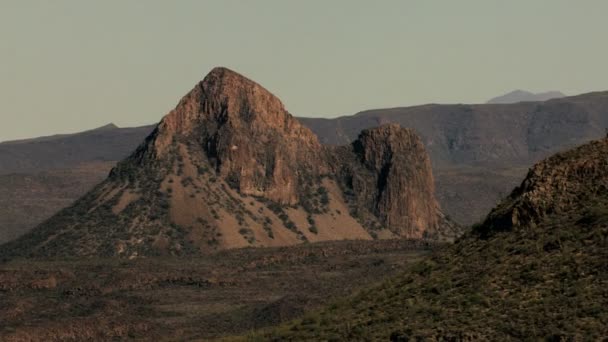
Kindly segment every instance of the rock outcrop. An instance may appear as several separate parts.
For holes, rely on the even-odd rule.
[[[439,231],[442,225],[446,232],[445,224],[434,197],[434,185],[430,160],[421,140],[412,130],[403,128],[396,124],[388,124],[377,128],[364,130],[351,146],[338,148],[338,155],[347,156],[347,162],[336,163],[341,169],[339,173],[346,186],[354,195],[357,208],[367,214],[366,219],[375,218],[379,224],[386,227],[396,235],[411,238],[422,238]]]
[[[228,69],[216,68],[194,87],[160,123],[132,155],[118,164],[107,179],[71,207],[62,211],[30,233],[3,248],[6,255],[118,255],[128,257],[161,254],[189,254],[236,247],[289,245],[307,241],[385,238],[395,237],[449,239],[459,233],[442,215],[434,198],[433,180],[429,158],[421,141],[413,131],[392,125],[364,131],[353,144],[340,147],[324,147],[310,130],[302,125],[286,111],[280,100],[258,84]]]
[[[550,215],[563,214],[568,211],[580,211],[598,197],[608,193],[608,137],[553,156],[535,165],[521,184],[501,204],[491,211],[482,227],[485,233],[515,229],[537,224]]]

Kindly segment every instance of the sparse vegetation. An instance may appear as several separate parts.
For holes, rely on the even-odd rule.
[[[323,340],[334,338],[341,340],[385,340],[398,338],[414,340],[463,336],[476,340],[514,340],[534,336],[544,339],[560,336],[568,340],[576,336],[596,340],[607,331],[608,312],[599,308],[606,306],[607,290],[602,284],[607,281],[608,272],[601,272],[607,254],[608,228],[606,223],[583,228],[580,216],[573,213],[571,220],[562,218],[539,226],[532,230],[500,233],[485,241],[471,237],[423,262],[419,262],[402,275],[366,290],[348,300],[338,300],[334,306],[306,315],[303,319],[257,336],[264,339]],[[599,219],[608,219],[608,215],[600,214]]]
[[[239,234],[240,234],[246,239],[249,244],[253,244],[256,241],[255,238],[254,232],[250,229],[248,228],[243,228],[239,229]]]
[[[393,274],[405,264],[418,259],[428,251],[409,241],[384,241],[375,245],[358,241],[347,241],[282,248],[260,249],[242,249],[212,253],[203,257],[174,258],[165,256],[130,260],[110,258],[106,259],[79,259],[64,261],[14,261],[0,265],[0,290],[0,311],[0,340],[11,340],[12,336],[29,336],[33,340],[46,340],[50,331],[56,336],[84,336],[91,333],[103,340],[124,339],[192,340],[199,339],[207,340],[228,335],[245,333],[255,328],[273,325],[302,315],[305,308],[317,308],[334,296],[352,292],[389,274]],[[386,255],[384,264],[377,264],[378,251]],[[205,243],[213,247],[217,240],[210,237]],[[15,316],[15,308],[26,308]],[[310,272],[301,272],[304,266]]]

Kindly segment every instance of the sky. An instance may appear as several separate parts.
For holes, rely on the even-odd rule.
[[[608,19],[608,0],[479,0],[441,1],[273,0],[242,1],[230,0],[207,1],[123,0],[0,0],[0,141],[91,129],[111,122],[123,127],[156,123],[214,66],[228,67],[260,83],[280,98],[291,113],[297,116],[330,117],[349,115],[368,109],[435,103],[482,103],[493,97],[517,89],[535,91],[559,90],[570,95],[608,89]]]

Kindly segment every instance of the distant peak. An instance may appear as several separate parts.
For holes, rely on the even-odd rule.
[[[534,93],[525,90],[517,89],[505,94],[508,95],[534,95]]]
[[[494,98],[493,98],[486,103],[491,104],[506,104],[522,102],[527,102],[546,101],[552,99],[565,97],[565,95],[558,91],[553,91],[534,93],[524,90],[518,89]]]
[[[110,123],[103,126],[99,127],[93,130],[113,130],[118,129],[120,128],[113,123]]]

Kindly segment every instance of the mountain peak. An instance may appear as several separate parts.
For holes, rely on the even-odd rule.
[[[238,92],[246,92],[255,88],[264,88],[252,80],[230,69],[223,67],[214,67],[203,79],[199,85],[205,93],[210,96],[231,95],[243,95]]]
[[[246,82],[255,83],[255,82],[243,75],[235,71],[228,68],[221,66],[217,66],[219,67],[215,67],[204,77],[202,82],[210,81],[215,80],[223,80],[228,79],[237,80],[240,82]]]
[[[242,193],[259,196],[264,196],[279,203],[294,204],[299,198],[295,187],[299,184],[292,169],[296,165],[305,169],[319,171],[326,167],[321,163],[314,163],[315,157],[321,149],[321,145],[315,135],[287,112],[279,99],[259,84],[227,68],[216,67],[181,100],[175,109],[165,116],[147,143],[148,147],[140,149],[138,153],[148,153],[152,150],[155,160],[165,160],[179,154],[186,158],[186,152],[180,150],[179,146],[197,145],[219,175],[231,178],[233,186]],[[135,160],[141,160],[142,156],[135,155]]]
[[[98,131],[103,130],[112,130],[119,129],[119,127],[113,123],[110,123],[105,125],[94,129],[94,130]]]
[[[525,102],[546,101],[552,99],[565,97],[565,95],[558,91],[551,91],[538,93],[534,93],[524,90],[518,89],[502,95],[491,99],[486,103],[491,104],[508,104],[512,103]]]
[[[257,83],[238,73],[224,67],[215,67],[187,95],[183,97],[174,110],[169,113],[161,122],[159,126],[159,131],[168,137],[177,134],[189,134],[199,126],[206,126],[210,123],[218,127],[227,125],[235,129],[249,130],[255,126],[266,126],[270,129],[284,131],[296,130],[303,134],[305,130],[312,140],[313,134],[298,123],[285,109],[281,101],[269,91]]]
[[[222,67],[216,67],[206,76],[200,84],[204,99],[211,102],[218,102],[222,108],[218,108],[229,114],[234,114],[247,121],[257,118],[272,120],[284,120],[287,113],[281,101],[269,91],[257,83],[238,73],[229,69]],[[209,114],[214,114],[214,111],[209,111]]]

